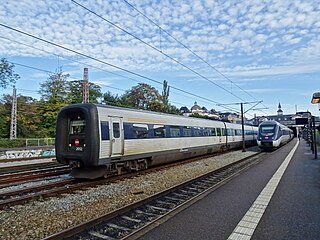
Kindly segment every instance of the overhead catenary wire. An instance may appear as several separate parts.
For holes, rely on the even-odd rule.
[[[59,55],[60,54],[52,53],[50,52],[36,47],[23,43],[1,36],[0,37],[0,38],[9,41],[34,49],[56,56],[59,58],[62,58],[67,60],[71,62],[77,63],[88,67],[100,70],[113,75],[116,76],[131,80],[132,81],[139,83],[141,82],[137,80],[121,74],[110,71],[107,70],[90,64],[79,61],[63,56]],[[173,93],[181,96],[186,97],[188,96],[179,93],[175,91],[170,91]],[[178,104],[183,106],[184,104],[178,103]],[[39,71],[47,71],[43,69]],[[52,72],[48,71],[48,73],[55,73],[53,72]],[[171,101],[172,103],[174,102],[172,101]],[[161,85],[162,87],[162,82]],[[101,85],[103,84],[98,84]],[[37,70],[36,68],[35,70]]]
[[[208,66],[214,70],[219,74],[236,86],[241,90],[246,93],[251,97],[257,100],[254,96],[243,89],[235,83],[229,78],[215,67],[210,64],[209,62],[204,59],[191,49],[167,31],[164,29],[158,24],[153,20],[147,16],[142,12],[126,0],[123,0],[125,3],[135,10],[144,17],[148,20],[153,24],[159,28],[161,33],[163,33],[162,32],[166,34],[182,46],[199,59],[203,62],[207,64]]]
[[[195,74],[200,77],[211,83],[227,92],[237,98],[241,100],[241,101],[245,101],[245,100],[233,93],[227,89],[214,82],[208,78],[189,67],[183,63],[179,61],[155,47],[145,41],[133,34],[114,23],[90,9],[81,4],[74,0],[71,0],[72,2],[81,7],[87,11],[98,17],[107,22],[114,27],[136,39],[154,50],[165,56],[181,66],[187,69]]]
[[[182,46],[199,59],[206,64],[224,78],[233,84],[237,87],[242,91],[244,92],[249,96],[258,101],[258,99],[256,98],[251,94],[239,86],[235,83],[228,77],[223,73],[203,58],[200,56],[195,52],[167,31],[162,28],[162,27],[149,17],[134,6],[126,0],[123,0],[124,2],[140,14],[153,24],[159,28],[160,32],[160,41],[161,41],[161,34],[164,33],[166,34]],[[161,46],[161,42],[160,42],[160,46]],[[266,106],[262,103],[262,105]]]
[[[84,57],[98,62],[114,68],[128,73],[147,80],[160,84],[162,84],[162,82],[132,71],[115,65],[99,59],[69,48],[63,46],[45,39],[36,36],[20,30],[6,25],[1,23],[0,22],[0,26],[19,33],[26,36],[33,38],[46,43],[57,47],[71,52]],[[219,104],[219,102],[206,98],[201,96],[170,85],[171,88],[189,95],[217,104]],[[234,111],[238,111],[237,109],[229,107],[223,107],[223,108]]]

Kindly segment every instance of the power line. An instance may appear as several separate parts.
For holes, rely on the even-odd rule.
[[[242,101],[246,101],[235,94],[206,77],[196,71],[184,64],[167,54],[155,47],[138,37],[124,29],[120,27],[116,24],[112,22],[100,15],[93,11],[94,10],[89,9],[81,4],[74,0],[71,0],[72,2],[81,7],[87,11],[98,17],[107,22],[114,27],[120,30],[138,40],[149,47],[163,55],[175,62],[181,66],[187,69],[195,74],[211,83],[229,93],[235,97],[241,100]]]
[[[0,23],[0,26],[11,30],[27,36],[38,40],[57,47],[87,58],[109,66],[120,70],[139,77],[159,84],[163,84],[159,81],[151,78],[134,72],[115,65],[99,59],[80,52],[74,50],[55,43],[41,38],[23,31],[17,29]],[[172,88],[179,91],[196,97],[217,104],[219,104],[219,102],[215,101],[187,91],[177,88],[173,86],[169,86]],[[237,111],[238,110],[232,108],[224,107],[225,108],[229,110],[233,110]]]
[[[199,59],[205,63],[219,74],[237,87],[248,95],[254,99],[258,101],[258,99],[256,98],[251,94],[239,86],[235,83],[228,77],[220,71],[215,67],[213,66],[207,61],[200,56],[179,40],[167,31],[165,30],[158,24],[150,18],[145,14],[138,9],[126,0],[123,0],[125,3],[135,10],[153,24],[159,28],[160,32],[160,42],[161,40],[161,36],[162,32],[163,32],[173,39],[182,46]],[[266,106],[262,103],[262,105]]]

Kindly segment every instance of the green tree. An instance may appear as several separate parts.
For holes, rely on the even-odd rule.
[[[118,94],[113,95],[109,90],[108,92],[104,93],[103,96],[103,103],[114,106],[126,107],[130,107],[130,104],[125,102],[123,97],[118,95]]]
[[[31,97],[19,95],[17,97],[17,138],[28,138],[39,137],[39,126],[40,118],[38,113],[37,115],[37,101]],[[0,111],[2,116],[4,116],[0,118],[0,138],[9,138],[10,132],[11,113],[12,103],[12,95],[4,95],[0,102]]]
[[[43,137],[54,137],[56,128],[56,120],[58,113],[61,108],[69,103],[68,95],[69,87],[67,80],[70,74],[63,74],[61,67],[56,73],[50,74],[46,82],[40,84],[40,89],[39,93],[41,94],[41,101],[39,102],[38,109],[41,117],[40,122],[40,126]]]
[[[78,80],[74,81],[69,81],[68,84],[69,93],[68,94],[69,103],[82,103],[83,97],[83,81],[81,80]],[[97,103],[101,102],[98,100],[102,97],[101,88],[101,87],[93,83],[89,83],[89,102],[92,103]]]
[[[0,88],[4,88],[4,89],[8,87],[9,84],[14,85],[19,78],[20,78],[19,75],[14,72],[13,67],[14,69],[14,64],[9,63],[5,58],[1,58],[0,63]]]
[[[182,115],[177,107],[173,105],[169,104],[168,103],[167,113],[173,114]]]
[[[69,89],[68,88],[67,78],[69,77],[69,74],[65,74],[63,73],[61,67],[57,72],[49,75],[48,80],[40,84],[40,88],[39,92],[43,101],[55,103],[59,102],[60,103],[66,103],[68,102],[68,98],[67,94]]]
[[[21,138],[32,138],[41,137],[40,130],[40,116],[37,109],[38,109],[38,101],[35,99],[29,96],[18,96],[17,99],[17,136]]]
[[[169,112],[169,96],[170,86],[169,88],[168,83],[165,79],[163,82],[163,84],[162,99],[164,107],[164,112]]]
[[[0,100],[0,116],[1,114],[0,121],[0,138],[9,138],[10,134],[10,127],[11,109],[11,103],[10,105],[7,101],[8,98],[9,100],[10,95],[3,95],[3,96]]]
[[[127,90],[123,97],[127,100],[129,104],[135,108],[140,109],[155,111],[163,111],[164,107],[161,96],[157,90],[149,85],[144,83],[139,83],[138,85],[133,87],[129,90]]]

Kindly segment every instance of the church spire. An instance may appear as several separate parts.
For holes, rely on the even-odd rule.
[[[280,102],[279,101],[278,107],[278,111],[277,112],[278,116],[283,115],[283,111],[282,111]]]

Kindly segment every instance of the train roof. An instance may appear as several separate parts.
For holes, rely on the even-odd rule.
[[[277,125],[284,129],[288,129],[292,130],[291,129],[284,125],[276,121],[272,120],[267,120],[269,121],[265,121],[261,123],[260,123],[258,127],[265,125]]]
[[[78,104],[72,104],[65,107],[63,108],[82,107],[83,107],[87,105],[87,107],[94,106],[96,106],[98,108],[105,108],[123,111],[127,111],[140,113],[156,115],[160,115],[164,117],[169,117],[180,118],[178,119],[184,118],[189,121],[191,120],[196,121],[215,123],[219,123],[221,124],[225,123],[228,126],[237,125],[237,126],[241,124],[238,124],[220,121],[218,120],[214,120],[199,118],[193,118],[179,115],[166,113],[157,112],[145,110],[128,108],[115,106],[108,105],[102,104],[85,103],[82,103]],[[251,127],[255,128],[254,126],[246,125],[244,126],[247,127]]]

